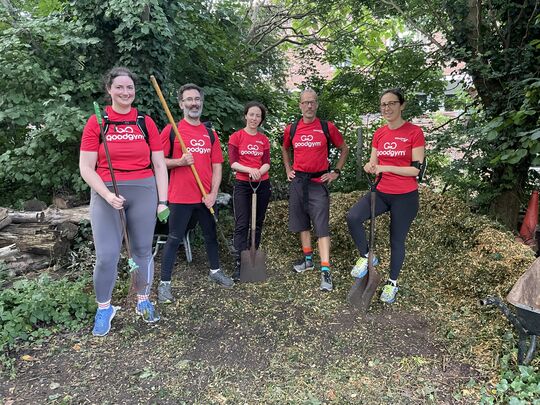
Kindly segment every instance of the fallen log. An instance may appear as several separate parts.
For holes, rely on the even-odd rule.
[[[7,267],[10,274],[19,274],[43,269],[53,264],[69,252],[72,241],[77,234],[80,222],[89,219],[89,205],[62,210],[55,207],[50,207],[45,210],[37,212],[16,211],[0,208],[0,225],[4,224],[0,229],[0,259]]]

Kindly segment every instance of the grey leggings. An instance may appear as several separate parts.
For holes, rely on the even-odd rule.
[[[137,285],[142,286],[137,293],[143,295],[149,294],[154,272],[154,266],[152,254],[152,246],[156,217],[157,201],[158,201],[156,185],[154,177],[143,179],[119,182],[118,187],[120,195],[126,199],[124,206],[126,215],[128,232],[132,256],[138,266]],[[91,223],[96,253],[96,260],[93,277],[97,302],[103,303],[110,300],[117,276],[117,267],[123,240],[123,235],[119,212],[111,206],[98,194],[93,189],[91,193],[90,210]],[[108,187],[112,192],[112,183],[106,183]]]

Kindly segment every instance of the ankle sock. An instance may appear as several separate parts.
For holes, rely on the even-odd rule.
[[[330,271],[330,267],[329,262],[322,262],[321,260],[321,271],[325,271],[328,272]]]
[[[111,306],[110,303],[111,301],[110,300],[104,303],[99,303],[98,301],[98,308],[101,309],[107,309]]]
[[[313,252],[313,251],[311,247],[303,247],[303,253],[306,260],[312,260]]]
[[[171,280],[167,281],[162,280],[161,279],[160,284],[165,284],[165,285],[169,284],[169,285],[171,284]]]
[[[149,295],[143,295],[137,294],[137,302],[140,303],[144,301],[150,300],[149,299]]]
[[[395,287],[397,287],[397,280],[388,279],[388,282],[387,283],[391,284]]]
[[[220,268],[216,268],[218,269],[210,269],[210,272],[213,274],[215,274],[220,271]]]

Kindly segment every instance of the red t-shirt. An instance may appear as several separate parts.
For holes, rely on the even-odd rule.
[[[230,135],[229,144],[235,146],[238,151],[238,163],[249,168],[260,168],[263,164],[263,157],[264,151],[269,151],[270,145],[268,138],[263,134],[258,131],[256,135],[252,135],[242,129]],[[236,172],[236,180],[249,181],[249,174],[241,172]],[[269,179],[269,175],[267,171],[261,178],[261,180],[265,180]]]
[[[293,140],[294,144],[293,149],[293,170],[304,172],[318,172],[328,170],[328,154],[327,139],[323,131],[319,118],[317,118],[312,122],[306,125],[302,118],[298,123],[297,128]],[[331,142],[334,146],[339,147],[343,144],[344,140],[340,132],[332,122],[328,122],[329,133]],[[290,135],[291,123],[286,128],[284,132],[283,146],[287,149],[291,147],[291,142]],[[320,183],[320,178],[312,180]]]
[[[402,126],[396,129],[391,129],[386,125],[376,130],[373,137],[372,145],[377,151],[378,165],[402,166],[403,167],[410,166],[412,161],[412,149],[418,147],[425,146],[425,140],[423,132],[421,128],[406,121]],[[393,173],[385,172],[377,188],[379,191],[390,194],[401,194],[411,192],[418,188],[416,177],[411,176],[403,176]]]
[[[219,139],[216,132],[214,130],[215,140],[212,144],[206,128],[202,123],[196,126],[190,124],[183,118],[178,124],[178,128],[187,149],[194,156],[194,164],[206,193],[208,193],[211,189],[213,169],[212,171],[212,164],[224,162]],[[170,174],[168,194],[168,201],[172,203],[189,204],[202,203],[202,195],[194,176],[190,166],[182,166],[170,169]],[[169,123],[163,130],[161,134],[161,138],[163,150],[170,151],[170,132],[172,129]],[[182,155],[181,146],[176,136],[174,140],[172,159],[180,159]]]
[[[115,175],[116,181],[141,179],[153,176],[153,172],[150,167],[150,151],[161,151],[162,147],[159,137],[159,132],[154,122],[149,116],[145,116],[145,122],[149,138],[148,143],[137,125],[118,125],[110,124],[106,136],[108,148]],[[100,140],[100,129],[96,116],[92,115],[88,120],[84,128],[80,147],[81,151],[98,152],[97,166],[96,171],[103,181],[111,181],[111,176],[109,170],[103,143]],[[128,114],[120,114],[114,111],[111,106],[106,106],[106,111],[109,117],[109,121],[127,121],[136,122],[138,113],[136,108],[132,108]]]

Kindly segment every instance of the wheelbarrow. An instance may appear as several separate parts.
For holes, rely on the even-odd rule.
[[[508,295],[507,300],[515,310],[506,305],[500,297],[487,297],[480,301],[481,305],[496,305],[506,317],[514,326],[517,330],[519,339],[518,344],[518,364],[528,365],[534,357],[537,344],[537,339],[540,334],[540,258],[537,258],[531,266],[518,280]]]

